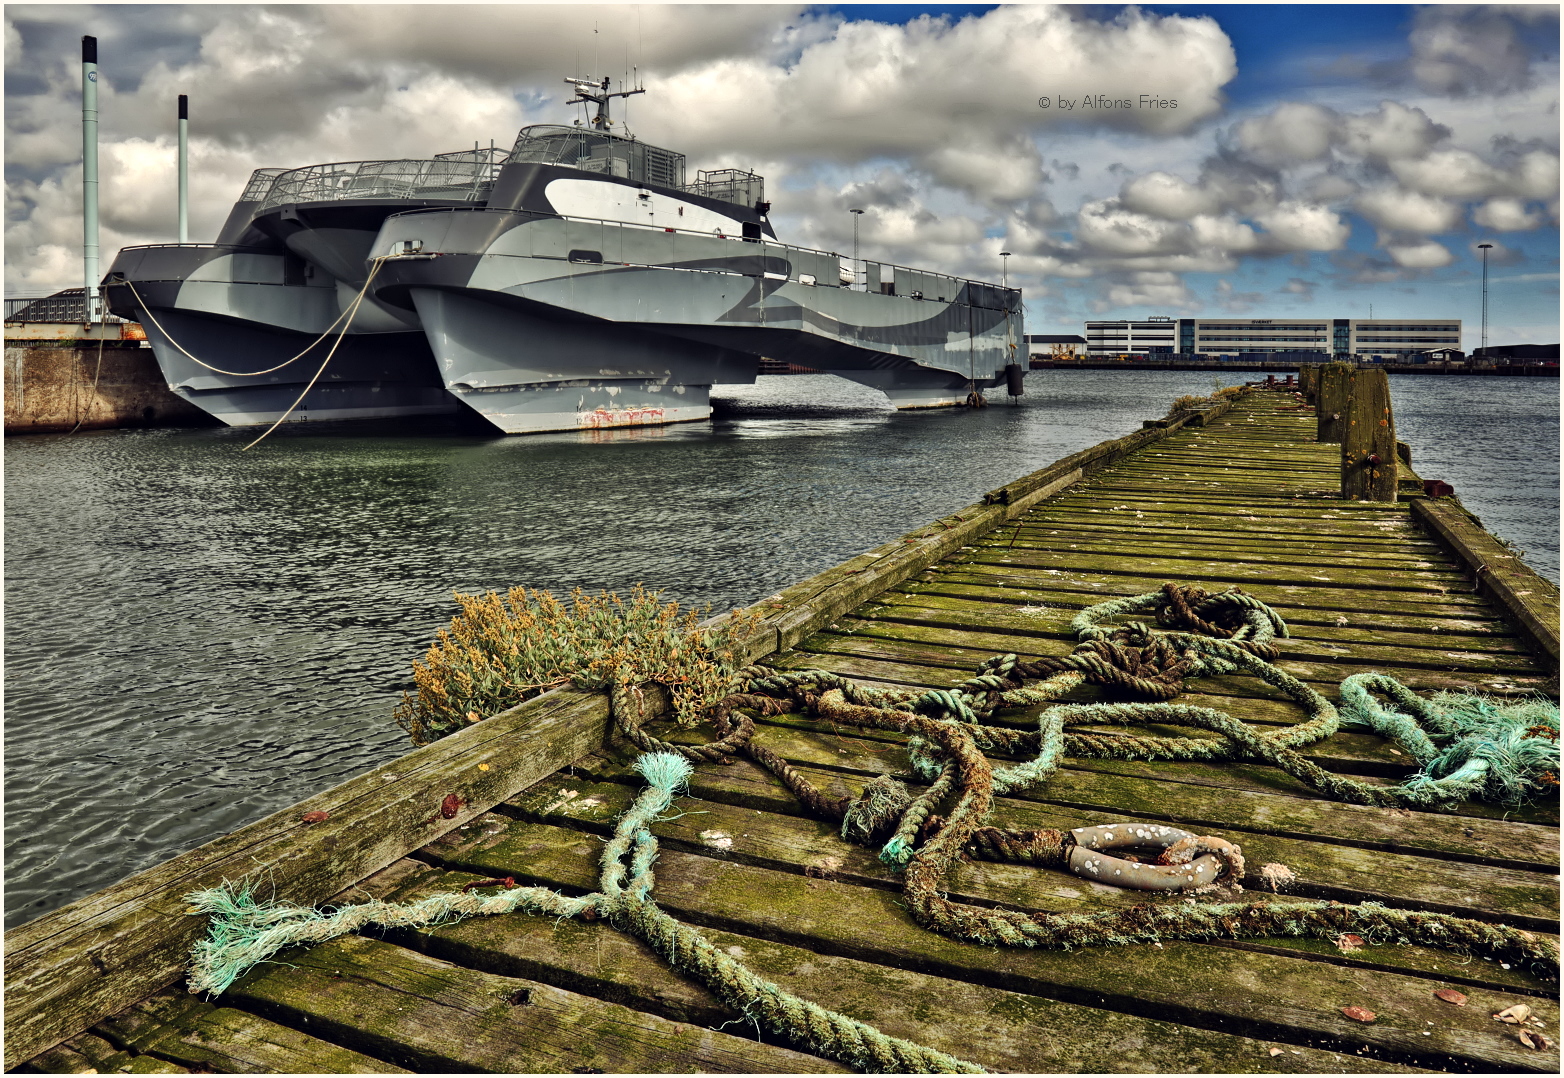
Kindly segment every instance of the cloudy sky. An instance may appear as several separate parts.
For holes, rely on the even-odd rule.
[[[104,264],[123,245],[176,240],[175,95],[191,96],[192,240],[210,240],[253,168],[435,153],[511,141],[522,124],[573,120],[565,76],[636,73],[648,92],[630,100],[627,119],[635,135],[688,154],[690,169],[744,166],[764,174],[779,237],[804,245],[849,252],[852,207],[861,207],[861,250],[872,258],[997,281],[1006,249],[1010,280],[1025,288],[1029,332],[1080,332],[1082,319],[1202,315],[1378,317],[1463,317],[1475,348],[1480,310],[1478,243],[1490,242],[1491,343],[1558,341],[1558,5],[1455,6],[1263,5],[426,6],[9,4],[6,8],[7,293],[80,284],[80,35],[99,37]]]

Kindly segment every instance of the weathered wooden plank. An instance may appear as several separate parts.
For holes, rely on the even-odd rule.
[[[849,616],[909,622],[921,625],[1073,639],[1069,629],[1072,618],[1089,604],[1077,594],[1061,593],[1027,605],[1014,604],[949,597],[921,590],[908,599],[873,600]],[[1288,624],[1291,640],[1318,642],[1322,644],[1379,645],[1404,648],[1440,649],[1530,655],[1532,648],[1501,622],[1463,622],[1461,632],[1447,628],[1450,623],[1437,623],[1440,627],[1419,632],[1396,629],[1371,629],[1349,624],[1335,625],[1335,619],[1320,615],[1313,622],[1295,615],[1315,613],[1282,608],[1276,611]],[[1483,625],[1487,631],[1469,631]]]
[[[1282,663],[1301,661],[1362,664],[1366,668],[1423,668],[1475,674],[1493,673],[1544,674],[1543,670],[1527,652],[1462,651],[1452,643],[1437,648],[1396,646],[1385,643],[1328,642],[1299,637],[1277,638]],[[837,623],[843,635],[913,644],[924,643],[1004,654],[1010,651],[1032,655],[1067,655],[1075,647],[1074,635],[1067,632],[1014,634],[1000,629],[961,629],[946,625],[928,626],[909,619],[858,618],[846,616]],[[828,630],[800,644],[811,650],[838,650],[840,645],[827,648],[823,639],[833,634]],[[853,649],[871,646],[854,644]]]
[[[1183,529],[1143,528],[1140,521],[1132,519],[1128,525],[1108,522],[1098,526],[1044,525],[1034,529],[1006,527],[972,543],[972,547],[1005,550],[1027,542],[1045,549],[1080,549],[1102,553],[1130,549],[1159,554],[1178,554],[1197,544],[1207,548],[1214,555],[1227,552],[1244,553],[1269,550],[1273,563],[1288,563],[1297,558],[1352,558],[1367,567],[1414,568],[1420,563],[1433,563],[1459,571],[1462,567],[1433,543],[1417,544],[1360,538],[1354,541],[1322,542],[1251,533],[1198,536],[1185,533]]]
[[[1244,496],[1176,489],[1144,484],[1138,489],[1129,484],[1108,485],[1104,482],[1090,487],[1083,485],[1058,499],[1060,510],[1099,512],[1103,495],[1110,495],[1127,508],[1161,508],[1165,511],[1241,517],[1256,520],[1296,520],[1303,524],[1338,519],[1367,522],[1378,519],[1402,521],[1407,510],[1402,506],[1363,502],[1345,503],[1327,497],[1311,498],[1290,495],[1271,504],[1256,504],[1254,499]]]
[[[153,1055],[141,1055],[123,1048],[92,1031],[74,1037],[14,1069],[21,1073],[190,1073],[186,1068]]]
[[[1108,516],[1088,513],[1085,507],[1070,507],[1048,501],[1024,517],[1026,527],[1121,528],[1160,529],[1198,540],[1210,535],[1267,536],[1307,543],[1337,543],[1411,541],[1415,546],[1430,539],[1409,516],[1405,519],[1390,517],[1360,521],[1329,520],[1325,521],[1269,516],[1249,520],[1230,513],[1214,512],[1188,512],[1158,508],[1166,502],[1141,502],[1132,511]]]
[[[1245,470],[1274,471],[1286,465],[1328,468],[1329,453],[1321,450],[1314,442],[1292,443],[1268,439],[1247,439],[1265,449],[1264,455],[1251,455],[1236,460],[1225,453],[1226,446],[1241,439],[1211,432],[1191,432],[1155,446],[1149,447],[1126,464],[1154,463],[1170,461],[1203,464],[1215,463]]]
[[[1116,541],[1197,543],[1241,547],[1274,543],[1278,552],[1306,554],[1317,551],[1357,552],[1376,559],[1426,560],[1429,556],[1451,561],[1448,551],[1409,520],[1397,525],[1393,522],[1372,522],[1348,535],[1329,524],[1305,531],[1281,521],[1270,525],[1241,522],[1245,528],[1228,528],[1229,516],[1220,516],[1202,525],[1181,515],[1152,513],[1140,508],[1106,516],[1079,514],[1069,517],[1042,513],[1028,514],[1016,523],[993,533],[983,541],[1009,541],[1011,537],[1039,539],[1065,536],[1074,541]]]
[[[1216,489],[1269,500],[1305,498],[1325,500],[1330,490],[1329,481],[1336,476],[1310,465],[1300,465],[1290,469],[1271,472],[1217,466],[1213,462],[1188,464],[1137,462],[1112,469],[1095,488],[1100,489],[1132,485],[1138,488],[1149,484],[1164,490],[1175,484],[1197,493]]]
[[[176,989],[162,991],[96,1027],[139,1053],[148,1054],[195,1068],[226,1073],[340,1074],[351,1073],[408,1073],[405,1069],[236,1009],[209,1004]]]
[[[1014,560],[1011,551],[1030,552],[1034,564],[1051,564],[1057,555],[1099,556],[1119,561],[1126,556],[1183,559],[1195,557],[1220,561],[1231,566],[1250,564],[1273,568],[1280,564],[1300,570],[1306,567],[1337,567],[1344,557],[1339,551],[1272,550],[1264,542],[1234,543],[1200,543],[1198,552],[1192,551],[1189,544],[1170,539],[1160,540],[1135,536],[1116,541],[1111,539],[1083,540],[1073,536],[1056,538],[1046,534],[1035,536],[1020,534],[1005,542],[996,537],[976,543],[976,549],[992,558],[1001,554]],[[1356,565],[1370,572],[1403,573],[1431,570],[1446,572],[1450,581],[1464,579],[1459,567],[1436,552],[1429,552],[1429,556],[1419,558],[1403,553],[1397,556],[1352,558]]]
[[[1198,533],[1179,525],[1175,535],[1171,517],[1166,526],[1148,526],[1140,516],[1097,523],[1034,523],[1028,518],[991,534],[978,542],[1007,547],[1011,541],[1097,543],[1150,545],[1198,543],[1212,549],[1251,549],[1262,546],[1271,549],[1277,560],[1286,560],[1293,556],[1328,553],[1339,556],[1350,552],[1353,557],[1373,562],[1388,561],[1410,562],[1448,559],[1448,555],[1431,541],[1415,541],[1407,535],[1392,536],[1308,538],[1289,531],[1251,532],[1231,532],[1224,529],[1211,529]]]
[[[762,868],[666,848],[658,863],[657,899],[675,917],[696,919],[704,926],[801,946],[811,950],[1195,1026],[1363,1054],[1441,1069],[1498,1068],[1532,1072],[1556,1072],[1556,1057],[1525,1049],[1487,1016],[1513,1003],[1528,1002],[1552,1029],[1557,1025],[1556,1006],[1548,999],[1487,990],[1474,991],[1468,1007],[1453,1008],[1431,996],[1444,982],[1341,962],[1302,961],[1257,950],[1173,942],[1156,947],[1090,948],[1069,952],[976,948],[913,929],[894,891]],[[505,865],[516,867],[518,881],[578,889],[594,887],[598,837],[535,824],[532,829],[508,829]],[[1380,1020],[1366,1027],[1342,1017],[1339,1007],[1361,1005],[1380,1013]]]
[[[1071,642],[949,630],[918,631],[913,625],[870,623],[847,623],[856,632],[826,630],[799,643],[796,650],[803,653],[886,659],[972,671],[989,656],[1014,653],[1025,659],[1068,655],[1073,648]],[[1541,691],[1549,679],[1523,656],[1490,655],[1470,662],[1453,658],[1467,653],[1450,652],[1449,665],[1394,660],[1354,663],[1351,654],[1319,659],[1301,654],[1303,649],[1295,647],[1296,656],[1284,656],[1276,665],[1320,691],[1333,691],[1347,676],[1369,670],[1387,673],[1413,688],[1506,693]]]
[[[1091,489],[1100,490],[1153,490],[1165,492],[1175,489],[1186,495],[1228,495],[1268,503],[1300,501],[1318,504],[1328,500],[1331,489],[1327,480],[1307,470],[1291,472],[1286,479],[1263,475],[1229,473],[1219,469],[1157,467],[1115,468]]]
[[[1281,446],[1275,443],[1261,443],[1262,452],[1250,452],[1241,457],[1235,457],[1226,452],[1229,444],[1225,439],[1213,439],[1207,435],[1203,444],[1199,435],[1170,439],[1161,445],[1150,447],[1124,462],[1124,468],[1189,467],[1208,467],[1235,475],[1276,474],[1286,477],[1296,475],[1296,470],[1328,473],[1331,469],[1329,455],[1313,445]]]
[[[810,1055],[666,1019],[534,981],[467,970],[416,951],[375,940],[350,935],[287,954],[287,963],[261,967],[237,981],[225,996],[272,1018],[302,1024],[333,1041],[415,1071],[519,1073],[622,1073],[675,1071],[817,1073],[841,1072],[846,1068]]]
[[[1116,1070],[1127,1073],[1281,1073],[1343,1070],[1398,1071],[1402,1066],[1179,1025],[812,951],[748,935],[708,930],[707,937],[759,975],[816,1003],[875,1026],[882,1031],[975,1061],[993,1070],[1016,1073],[1065,1073],[1089,1071],[1102,1065],[1107,1044]],[[398,934],[398,940],[436,957],[493,973],[540,980],[678,1020],[713,1026],[736,1018],[707,990],[687,977],[671,976],[665,964],[638,941],[604,924],[520,916],[467,922],[434,930]],[[477,877],[415,864],[390,882],[371,877],[363,889],[378,898],[404,902],[461,886]]]
[[[206,930],[206,918],[187,916],[184,894],[261,874],[278,895],[305,904],[321,900],[352,880],[384,867],[435,836],[603,743],[607,728],[607,702],[602,695],[561,688],[469,728],[7,933],[6,990],[6,1065],[10,1068],[178,979],[194,943]],[[327,821],[305,825],[300,816],[313,810],[328,813]],[[457,807],[448,818],[443,812],[449,797]]]
[[[1459,571],[1432,569],[1405,570],[1323,564],[1274,564],[1256,570],[1257,562],[1230,560],[1195,549],[1182,556],[1151,557],[1129,548],[1118,555],[1065,551],[1035,552],[1018,547],[999,557],[993,548],[979,548],[967,559],[971,563],[1066,571],[1112,572],[1122,567],[1139,575],[1155,575],[1174,580],[1207,580],[1223,583],[1261,577],[1278,585],[1306,586],[1321,583],[1336,587],[1347,585],[1382,590],[1418,592],[1441,596],[1453,590],[1469,590],[1470,586]]]
[[[993,595],[1000,601],[1028,602],[1047,591],[1109,598],[1158,592],[1168,577],[1142,576],[1006,566],[969,567],[960,561],[936,576],[922,576],[886,593],[908,595],[927,592],[970,597]],[[1492,618],[1498,612],[1480,597],[1458,591],[1432,596],[1407,591],[1383,598],[1363,589],[1322,586],[1278,586],[1256,579],[1241,582],[1242,589],[1277,609],[1291,608],[1297,617],[1299,610],[1348,616],[1352,624],[1383,624],[1385,618],[1427,619],[1454,619],[1465,622],[1475,618]]]
[[[1129,508],[1136,502],[1188,504],[1202,508],[1208,512],[1219,509],[1241,510],[1258,514],[1269,511],[1272,516],[1295,516],[1306,520],[1349,505],[1362,509],[1378,506],[1381,511],[1390,512],[1390,507],[1368,502],[1342,503],[1332,488],[1301,488],[1264,494],[1254,491],[1232,489],[1219,482],[1182,481],[1176,484],[1111,474],[1072,490],[1061,502],[1066,506],[1082,505],[1089,498],[1123,500]]]

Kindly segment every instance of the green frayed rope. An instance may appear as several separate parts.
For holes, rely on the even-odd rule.
[[[1368,673],[1350,676],[1341,683],[1341,723],[1346,728],[1369,730],[1398,744],[1416,760],[1423,770],[1397,787],[1409,802],[1435,806],[1476,797],[1504,805],[1518,805],[1558,781],[1560,712],[1557,704],[1538,698],[1502,702],[1476,695],[1442,692],[1425,701],[1388,675]],[[1374,697],[1375,692],[1390,697],[1402,710],[1385,709]]]
[[[470,916],[525,912],[565,918],[577,917],[590,909],[646,943],[673,965],[696,975],[727,1005],[759,1025],[813,1053],[877,1073],[981,1073],[984,1068],[912,1042],[888,1036],[866,1024],[813,1004],[759,977],[709,942],[697,929],[674,920],[650,898],[658,843],[649,828],[685,789],[692,765],[676,753],[649,753],[638,757],[633,767],[649,782],[619,821],[603,853],[598,893],[573,898],[539,887],[512,888],[489,897],[450,891],[407,903],[372,902],[337,908],[329,913],[286,903],[257,903],[246,886],[228,884],[185,896],[194,913],[212,916],[208,937],[196,945],[188,983],[192,992],[221,993],[250,967],[291,946],[325,941],[364,928],[416,928],[448,923]]]

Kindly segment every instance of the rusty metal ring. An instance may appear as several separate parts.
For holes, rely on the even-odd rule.
[[[1076,843],[1069,851],[1066,867],[1080,878],[1119,887],[1144,890],[1191,890],[1210,885],[1218,878],[1224,866],[1222,860],[1210,854],[1204,854],[1187,863],[1168,865],[1129,861],[1106,854],[1100,851],[1133,847],[1156,847],[1164,850],[1184,840],[1200,837],[1181,829],[1150,823],[1127,821],[1122,823],[1076,828],[1067,833]]]

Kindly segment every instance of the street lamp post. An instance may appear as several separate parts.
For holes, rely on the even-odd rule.
[[[1480,350],[1487,360],[1488,332],[1488,251],[1493,245],[1488,242],[1477,245],[1482,252],[1482,289],[1481,312],[1481,343]]]
[[[1016,405],[1022,392],[1021,371],[1016,361],[1008,294],[1004,300],[1005,321],[1006,371],[1007,386],[1012,405]],[[1002,287],[1008,291],[1008,262],[1011,252],[1001,250],[1002,268]]]
[[[859,219],[865,211],[860,208],[853,208],[848,211],[853,215],[853,254],[852,258],[853,274],[852,290],[857,290],[860,270],[859,263]]]

